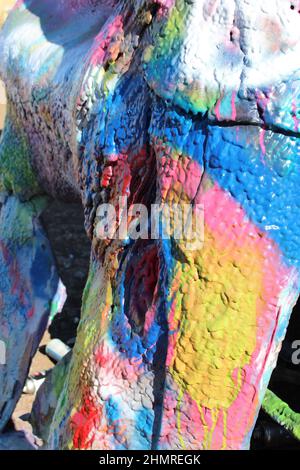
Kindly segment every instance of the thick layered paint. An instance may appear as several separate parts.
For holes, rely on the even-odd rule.
[[[299,212],[298,195],[299,117],[299,10],[287,0],[250,2],[245,0],[195,1],[131,2],[81,0],[66,2],[19,1],[2,34],[1,45],[4,59],[1,67],[17,116],[23,120],[31,155],[18,164],[28,183],[27,168],[34,169],[44,191],[67,198],[81,193],[87,232],[93,242],[90,273],[84,295],[78,336],[63,385],[58,369],[57,382],[43,413],[49,448],[118,449],[246,449],[299,289]],[[156,240],[108,239],[97,238],[98,208],[103,201],[120,209],[120,198],[127,196],[130,203],[191,205],[194,223],[201,218],[200,206],[204,207],[204,245],[194,247],[176,238],[174,226],[162,228],[167,237]],[[11,176],[11,155],[4,148],[5,190],[14,191],[20,186],[15,174]],[[121,227],[126,213],[120,210],[114,227]],[[196,230],[196,242],[202,241],[202,229]],[[46,386],[38,402],[45,400]]]
[[[300,144],[298,138],[287,136],[270,131],[265,131],[259,127],[247,128],[249,127],[224,128],[210,127],[206,155],[207,174],[242,205],[248,217],[263,231],[278,244],[287,264],[298,266],[299,260],[299,250],[293,239],[298,232],[297,227],[300,210],[296,196],[300,182],[299,167]],[[290,188],[286,192],[286,186]]]
[[[25,199],[43,193],[38,183],[37,178],[30,161],[30,150],[28,138],[12,106],[10,106],[6,120],[6,124],[1,138],[0,155],[0,193],[12,193],[17,194],[20,198]]]
[[[297,62],[299,54],[299,8],[288,0],[260,2],[253,4],[246,1],[224,0],[220,1],[200,0],[189,2],[178,0],[166,7],[161,21],[153,25],[154,38],[145,51],[144,60],[145,76],[151,88],[161,97],[195,114],[214,110],[226,119],[244,118],[246,113],[249,121],[257,118],[247,103],[253,90],[261,89],[269,91],[270,85],[274,85],[274,79],[284,83],[288,76],[291,83],[292,76],[299,77]],[[290,110],[293,102],[297,104],[289,86],[285,98],[289,94]],[[233,105],[238,107],[236,114],[227,111]],[[281,112],[279,120],[283,117]]]
[[[300,414],[294,411],[284,402],[272,392],[269,389],[266,394],[264,399],[263,406],[264,411],[270,415],[275,421],[286,428],[296,439],[300,439]]]
[[[4,199],[0,212],[0,340],[4,342],[6,351],[5,364],[0,365],[0,431],[4,428],[12,413],[21,394],[27,375],[30,362],[36,351],[47,324],[51,306],[51,302],[57,288],[58,280],[50,247],[44,232],[38,220],[38,216],[45,205],[45,201],[41,198],[35,198],[24,204],[15,196],[11,196]]]
[[[53,427],[52,443],[58,447],[145,448],[244,448],[248,446],[252,428],[264,393],[298,288],[298,276],[291,259],[285,254],[284,245],[265,227],[272,226],[275,210],[265,213],[264,225],[257,224],[260,205],[268,202],[268,193],[257,189],[263,182],[261,175],[279,182],[268,187],[275,208],[281,194],[284,163],[280,159],[261,162],[261,171],[254,171],[260,161],[259,130],[243,127],[223,129],[224,139],[216,138],[215,129],[208,121],[197,122],[177,112],[169,111],[159,100],[153,110],[150,128],[151,142],[156,158],[157,180],[156,202],[204,204],[205,210],[205,241],[202,250],[191,251],[174,239],[148,246],[131,243],[125,250],[115,242],[106,250],[103,260],[106,272],[98,266],[97,280],[86,295],[78,343],[93,349],[92,362],[83,365],[77,354],[70,377],[77,383],[79,370],[83,370],[96,385],[87,397],[88,408],[80,408],[85,397],[72,394],[58,408]],[[143,157],[119,157],[114,153],[113,164],[104,188],[112,188],[108,200],[116,202],[118,196],[127,194],[131,201],[140,200],[143,193],[134,193],[129,183],[136,180],[134,166],[148,168]],[[149,270],[148,279],[156,276],[158,283],[154,290],[153,303],[147,302],[142,319],[137,314],[140,297],[146,300],[149,295],[148,284],[139,282],[144,272],[138,261]],[[162,401],[155,406],[155,357],[158,350],[166,360],[160,363],[162,377],[160,384]],[[274,144],[287,159],[293,159],[294,146],[289,144],[290,138],[274,135]],[[228,179],[212,178],[217,154],[224,173],[228,162],[236,167],[228,169]],[[278,227],[287,243],[289,228],[282,216]],[[243,192],[238,186],[242,183],[234,175],[244,173],[245,188]],[[145,383],[153,389],[152,400],[144,387]],[[293,204],[296,194],[288,193],[288,203]],[[90,411],[90,398],[100,415]],[[153,258],[158,256],[158,271],[153,267]],[[275,142],[278,137],[285,145],[283,149]],[[247,190],[247,184],[253,173],[251,189]],[[156,418],[160,414],[160,425],[155,429]],[[222,150],[212,150],[216,141]],[[235,198],[235,182],[237,194],[242,194],[241,199]],[[64,431],[57,433],[59,421]],[[232,191],[224,183],[232,182]],[[160,344],[162,338],[166,347],[162,350]],[[113,399],[117,404],[106,407]],[[157,428],[158,436],[150,435]],[[135,301],[136,288],[140,296]],[[250,200],[249,193],[257,196]],[[78,390],[79,384],[71,389]]]
[[[260,399],[264,392],[274,359],[274,353],[283,335],[282,324],[286,324],[286,308],[290,309],[297,295],[298,277],[294,260],[285,255],[285,245],[272,235],[273,222],[281,195],[280,186],[286,173],[279,172],[284,167],[279,150],[274,164],[261,162],[263,170],[255,172],[261,157],[259,149],[259,130],[243,127],[219,129],[203,122],[200,130],[190,119],[190,125],[180,114],[160,108],[152,120],[153,143],[158,161],[159,188],[163,202],[182,203],[188,201],[205,205],[205,245],[198,251],[188,251],[182,243],[172,240],[173,247],[166,250],[182,253],[170,271],[171,284],[166,286],[170,301],[168,321],[170,335],[167,360],[170,375],[165,403],[168,412],[163,421],[160,444],[166,448],[179,437],[180,446],[191,448],[201,440],[204,448],[241,448],[248,444],[249,434],[245,435],[242,430],[251,432]],[[277,218],[277,230],[283,234],[282,238],[290,247],[289,230],[282,215]],[[284,159],[293,158],[294,145],[289,146],[289,138],[284,136]],[[266,207],[271,199],[273,206],[268,212],[264,206],[264,226],[257,223],[261,204]],[[179,139],[173,129],[174,123],[178,134],[182,135],[183,122],[189,130],[189,138]],[[293,204],[296,213],[295,194],[288,193],[288,205]],[[181,176],[183,165],[189,169],[189,179]],[[275,183],[264,186],[267,191],[262,190],[264,179],[268,179]],[[224,179],[214,177],[216,166]],[[245,187],[241,187],[240,174],[244,175]],[[247,185],[251,186],[251,199],[247,193]],[[215,135],[216,130],[224,135],[223,139]],[[172,408],[167,402],[170,398],[173,403]],[[176,383],[175,392],[172,383],[173,379]],[[275,134],[273,142],[276,149],[276,138]],[[232,183],[229,188],[225,182]],[[231,167],[227,173],[227,164]],[[198,133],[198,139],[193,138]]]

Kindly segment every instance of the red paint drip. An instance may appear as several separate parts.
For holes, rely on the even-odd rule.
[[[33,307],[28,311],[27,316],[28,318],[32,318],[34,314],[34,308]]]
[[[99,429],[102,416],[102,409],[103,407],[99,404],[95,405],[86,391],[84,394],[84,404],[77,413],[72,416],[70,425],[74,432],[73,439],[73,445],[75,449],[86,449],[90,448],[93,442],[94,438],[94,432]]]

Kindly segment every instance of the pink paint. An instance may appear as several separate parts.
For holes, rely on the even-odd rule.
[[[262,295],[257,300],[257,327],[261,333],[257,337],[257,342],[249,364],[243,368],[243,378],[242,387],[236,399],[228,411],[228,434],[227,439],[229,448],[239,448],[242,444],[239,436],[244,436],[247,429],[251,426],[252,418],[256,414],[263,374],[267,372],[266,367],[274,346],[274,340],[280,314],[278,303],[282,289],[288,285],[292,276],[292,269],[287,267],[283,263],[279,249],[275,243],[271,240],[249,221],[240,205],[227,193],[216,184],[201,196],[201,202],[205,207],[205,223],[214,234],[215,239],[218,243],[218,250],[228,250],[232,251],[243,248],[247,236],[247,245],[252,243],[254,254],[258,250],[263,255],[262,274]],[[214,438],[213,448],[218,448],[217,442],[219,442],[223,433],[223,426],[217,425]],[[236,370],[233,377],[237,381]]]
[[[235,103],[236,95],[237,94],[236,91],[234,91],[232,92],[231,103],[231,107],[232,111],[231,118],[232,121],[235,121],[236,119],[237,114],[236,109]]]
[[[146,316],[145,314],[144,331],[144,335],[146,335],[148,334],[150,329],[153,324],[156,317],[157,312],[155,303],[147,310]]]
[[[34,314],[34,307],[33,307],[28,311],[27,316],[28,318],[32,318]]]
[[[157,156],[157,166],[158,178],[160,187],[161,198],[163,202],[167,196],[173,194],[175,186],[177,193],[180,186],[182,193],[184,193],[191,202],[196,196],[199,185],[203,172],[201,167],[198,162],[189,157],[184,155],[180,159],[176,160],[172,157],[172,149],[157,139],[153,144],[154,149]]]
[[[270,102],[271,98],[270,99],[271,92],[267,95],[262,92],[263,91],[257,90],[256,93],[256,97],[258,105],[262,108],[264,114],[266,109],[267,109]],[[265,138],[266,130],[263,126],[260,131],[259,139],[259,143],[263,157],[265,157],[266,153]]]
[[[106,58],[109,54],[108,49],[109,44],[112,42],[113,37],[118,33],[123,33],[123,20],[122,16],[118,15],[112,19],[110,23],[103,27],[100,33],[95,37],[93,46],[92,47],[92,52],[91,56],[90,61],[93,66],[98,66],[103,64]]]
[[[155,3],[156,3],[162,6],[164,9],[169,10],[175,6],[176,0],[155,0],[154,4]]]
[[[211,17],[217,13],[217,9],[220,3],[220,0],[207,0],[204,2],[203,9],[204,10],[206,17]]]
[[[214,112],[217,119],[219,121],[226,119],[229,119],[229,116],[223,116],[221,113],[221,107],[222,101],[224,98],[223,94],[218,100],[215,106]],[[231,121],[235,121],[237,116],[236,104],[235,104],[237,92],[236,91],[232,91],[231,96],[231,115],[230,117]]]
[[[297,114],[298,110],[297,103],[295,98],[293,98],[292,105],[292,109],[294,124],[294,129],[297,133],[299,131],[299,127],[300,119],[297,118]]]
[[[17,9],[23,5],[24,5],[24,1],[26,0],[17,0],[15,4],[12,9],[14,10]]]
[[[215,109],[215,113],[218,121],[219,120],[220,122],[221,118],[221,115],[220,110],[221,102],[222,98],[219,98],[216,105]]]
[[[266,155],[265,138],[266,130],[265,128],[261,128],[259,136],[259,143],[263,157]]]
[[[250,430],[258,410],[262,387],[264,387],[263,376],[268,373],[269,364],[277,346],[275,340],[281,313],[279,303],[282,290],[294,280],[293,270],[284,265],[279,249],[274,241],[270,240],[267,235],[258,228],[248,219],[242,207],[225,191],[216,184],[214,186],[206,191],[199,191],[195,203],[204,204],[205,210],[205,223],[208,230],[213,233],[215,246],[217,252],[229,253],[230,258],[235,253],[242,252],[246,244],[249,251],[253,245],[253,254],[258,253],[261,264],[261,274],[262,282],[261,286],[257,286],[257,293],[256,326],[257,330],[255,347],[249,358],[249,363],[240,368],[234,368],[232,375],[233,382],[240,387],[237,396],[227,410],[222,408],[212,410],[205,407],[198,410],[197,405],[186,393],[180,398],[180,391],[175,392],[177,397],[177,403],[175,407],[172,392],[166,393],[164,401],[164,410],[160,448],[166,448],[179,439],[189,449],[201,449],[201,442],[211,449],[220,449],[224,444],[228,450],[243,448],[245,438]],[[171,364],[176,346],[177,335],[170,334],[168,347],[167,366]],[[174,321],[174,313],[177,305],[174,298],[170,313],[170,330],[176,328]],[[171,387],[175,390],[179,387],[174,381]],[[184,436],[189,436],[188,442]],[[290,302],[294,301],[293,294]],[[176,283],[173,288],[176,292]]]
[[[10,264],[11,256],[10,252],[8,248],[1,239],[0,241],[0,249],[2,252],[3,257],[6,265],[8,265]]]

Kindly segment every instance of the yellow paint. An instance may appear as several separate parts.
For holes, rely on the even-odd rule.
[[[184,440],[182,436],[181,425],[181,417],[180,408],[184,392],[183,390],[180,390],[178,397],[177,404],[176,413],[177,411],[177,426],[180,444],[182,449],[184,450],[186,446]]]
[[[174,354],[170,366],[170,370],[182,393],[187,393],[197,404],[202,417],[204,433],[204,447],[209,449],[220,411],[223,412],[224,428],[226,424],[226,411],[236,399],[242,384],[242,369],[249,363],[256,344],[256,328],[257,300],[261,294],[263,254],[252,243],[246,240],[240,249],[234,251],[221,249],[213,234],[206,226],[204,248],[193,254],[189,253],[190,263],[186,271],[184,265],[178,262],[173,287],[175,292],[181,292],[183,298],[177,303],[172,328],[179,326],[180,331],[177,338]],[[203,412],[204,408],[211,410],[213,424],[209,430]],[[251,268],[251,281],[243,272],[244,265]],[[188,292],[183,286],[189,286]],[[236,379],[232,378],[236,371]],[[226,436],[226,428],[223,435]]]
[[[6,111],[6,99],[5,88],[3,82],[0,81],[0,130],[3,129]]]
[[[209,448],[210,445],[212,441],[214,431],[216,427],[219,415],[219,414],[218,410],[216,410],[212,409],[211,411],[212,425],[210,430],[209,430],[206,442],[204,444],[205,448]]]
[[[6,101],[5,88],[3,82],[0,81],[0,130],[3,129],[6,111]],[[0,5],[0,28],[1,28],[6,19],[8,14],[10,10],[13,6],[15,4],[16,0],[1,0]]]
[[[226,450],[227,442],[227,411],[223,409],[223,441],[221,450]]]
[[[5,21],[7,17],[9,12],[16,2],[16,0],[1,0],[0,9],[0,27],[2,27],[2,26]]]

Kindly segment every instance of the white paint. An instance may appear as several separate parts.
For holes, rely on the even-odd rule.
[[[291,0],[257,0],[253,1],[241,0],[225,0],[214,2],[206,0],[196,0],[192,7],[181,55],[181,61],[178,65],[183,69],[187,82],[198,80],[203,87],[210,86],[214,82],[226,87],[233,88],[239,84],[243,73],[245,86],[257,87],[274,82],[274,77],[278,79],[287,77],[299,69],[300,45],[300,15],[296,9],[291,10]],[[208,11],[207,4],[215,3],[215,7],[211,8],[212,14],[204,14]],[[233,31],[234,41],[230,41],[230,31]]]
[[[4,341],[0,340],[0,365],[5,365],[6,363],[6,345]]]

